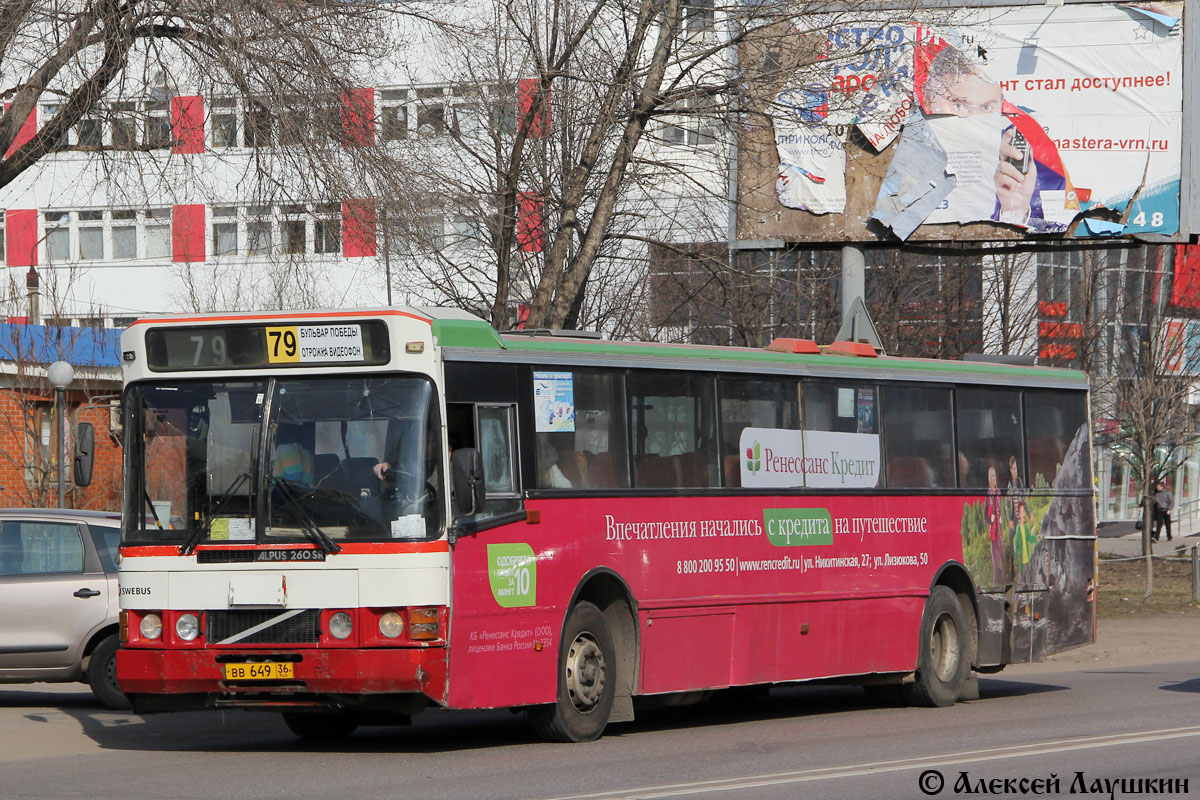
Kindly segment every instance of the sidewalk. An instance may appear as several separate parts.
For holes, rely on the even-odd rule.
[[[1152,542],[1152,553],[1157,556],[1168,556],[1175,555],[1183,557],[1190,557],[1190,549],[1200,544],[1200,527],[1196,523],[1193,516],[1172,525],[1173,540],[1169,541],[1165,540],[1165,530],[1160,537],[1160,542]],[[1101,528],[1101,536],[1098,543],[1100,556],[1135,557],[1142,556],[1142,531],[1135,531],[1122,536],[1104,536]]]
[[[1168,614],[1135,614],[1122,617],[1099,619],[1097,643],[1050,656],[1043,662],[1007,666],[1004,673],[1069,671],[1083,667],[1110,668],[1200,660],[1200,615]]]

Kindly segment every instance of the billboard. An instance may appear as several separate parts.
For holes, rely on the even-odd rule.
[[[739,239],[827,240],[1022,238],[1034,233],[1071,236],[1174,235],[1180,231],[1183,98],[1182,3],[1144,6],[1092,3],[1057,6],[998,7],[917,12],[917,16],[861,12],[799,20],[743,48],[743,61],[774,66],[757,72],[751,90],[761,115],[745,120],[739,157]]]

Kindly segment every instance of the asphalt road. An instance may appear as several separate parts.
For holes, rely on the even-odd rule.
[[[1200,793],[1200,659],[1153,665],[1128,664],[1014,668],[980,681],[981,699],[943,710],[876,707],[853,687],[813,686],[776,689],[767,697],[643,711],[635,722],[614,725],[601,741],[585,745],[550,745],[534,741],[522,716],[504,712],[429,712],[406,728],[364,728],[340,743],[320,746],[294,739],[276,715],[233,711],[141,717],[101,710],[79,686],[0,687],[0,795],[6,798],[282,798],[607,798],[903,798],[1049,795],[1054,775],[1061,796],[1110,797],[1108,780],[1185,779],[1192,794]],[[1134,796],[1117,788],[1113,797]]]

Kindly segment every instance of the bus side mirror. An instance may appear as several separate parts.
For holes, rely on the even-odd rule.
[[[86,422],[80,422],[77,426],[75,453],[73,465],[73,471],[74,485],[82,487],[89,486],[92,480],[94,449],[94,427],[92,423]]]
[[[456,510],[459,515],[468,516],[474,515],[481,510],[485,500],[485,489],[483,461],[479,450],[472,448],[458,448],[453,451],[451,458],[452,485]]]

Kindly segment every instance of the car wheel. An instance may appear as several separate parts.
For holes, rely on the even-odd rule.
[[[130,706],[117,681],[116,674],[116,655],[119,645],[118,635],[113,634],[102,640],[93,650],[89,662],[87,673],[87,679],[93,693],[102,704],[108,708],[116,710],[128,710]]]

